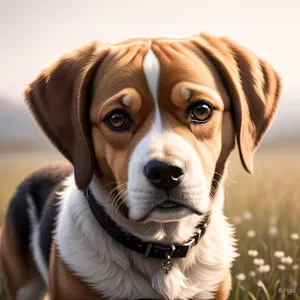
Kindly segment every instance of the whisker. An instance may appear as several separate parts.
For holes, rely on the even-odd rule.
[[[127,187],[124,188],[124,189],[119,192],[116,196],[113,201],[115,205],[113,206],[116,208],[115,211],[117,213],[119,209],[126,199],[122,199],[127,190]],[[118,203],[121,199],[122,201],[119,203]]]
[[[123,183],[119,185],[118,185],[110,191],[109,195],[107,196],[110,197],[110,195],[120,188],[127,184],[127,182],[126,182],[124,183]]]
[[[118,198],[121,193],[127,190],[127,182],[125,182],[117,186],[113,189],[112,189],[108,195],[109,199],[113,193],[122,187],[126,186],[125,187],[125,188],[120,190],[115,196],[112,200],[113,206],[113,212],[116,212],[117,214],[117,210],[115,210],[116,205],[118,204],[119,198]]]
[[[213,179],[213,182],[216,182],[217,187],[216,188],[212,186],[210,187],[214,189],[215,195],[217,192],[217,188],[220,183],[221,182],[219,182],[215,179]],[[226,185],[223,186],[224,190],[225,197],[228,197],[228,193],[226,189]]]
[[[122,195],[121,195],[119,199],[123,199],[122,200],[116,208],[116,213],[117,213],[119,209],[120,209],[122,205],[126,200],[126,198],[123,198],[124,194]]]
[[[232,182],[237,184],[238,182],[229,177],[229,175],[226,175],[226,179],[228,179]],[[214,172],[214,174],[215,174],[221,177],[221,178],[225,178],[225,176],[217,172]]]
[[[103,188],[113,184],[117,183],[117,181],[113,181],[111,182],[101,186]]]

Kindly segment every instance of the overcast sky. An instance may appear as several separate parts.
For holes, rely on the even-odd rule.
[[[284,121],[284,115],[299,116],[300,110],[300,0],[294,0],[253,0],[249,1],[237,0],[216,1],[208,0],[183,0],[179,1],[171,0],[151,0],[146,1],[138,0],[94,0],[90,1],[64,0],[53,0],[49,1],[35,0],[0,0],[0,96],[16,101],[23,101],[22,94],[24,89],[40,71],[55,61],[63,54],[94,39],[106,41],[116,41],[135,36],[172,36],[185,37],[201,31],[218,35],[225,35],[248,47],[256,53],[272,63],[283,79],[283,94],[279,119]]]

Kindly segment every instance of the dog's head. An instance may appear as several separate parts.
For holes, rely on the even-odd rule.
[[[202,214],[208,211],[225,168],[226,161],[234,145],[236,137],[242,163],[247,171],[252,172],[253,154],[275,113],[280,91],[280,80],[269,64],[244,48],[227,39],[202,34],[188,39],[135,39],[112,45],[94,43],[63,57],[54,65],[44,71],[30,86],[26,92],[27,101],[37,121],[53,143],[74,166],[76,183],[80,189],[86,188],[95,174],[107,188],[114,188],[122,200],[128,217],[135,220],[149,220],[163,222],[180,219],[191,214]]]

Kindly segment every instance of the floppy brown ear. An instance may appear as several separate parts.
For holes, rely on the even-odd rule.
[[[64,56],[55,64],[46,69],[27,89],[25,92],[26,101],[37,122],[48,137],[64,156],[73,164],[76,183],[79,188],[83,189],[87,187],[91,180],[93,175],[93,161],[94,157],[92,143],[90,136],[88,122],[89,103],[91,99],[93,79],[98,69],[100,63],[106,55],[107,51],[99,49],[98,43],[93,43]]]
[[[231,99],[239,151],[242,163],[245,169],[251,174],[253,170],[253,155],[264,134],[268,128],[273,118],[277,108],[281,87],[281,82],[279,76],[268,63],[258,57],[249,50],[224,37],[216,37],[202,33],[198,36],[195,35],[194,42],[209,58],[213,63],[219,72],[229,95]]]

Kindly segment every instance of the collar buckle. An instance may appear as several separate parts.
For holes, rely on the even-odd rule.
[[[185,257],[186,257],[186,256],[190,251],[197,243],[195,238],[192,238],[190,241],[181,245],[182,246],[180,250],[182,256]]]
[[[169,245],[169,246],[171,250],[171,251],[166,254],[166,257],[170,257],[171,258],[175,252],[176,250],[176,246],[173,244]]]
[[[204,224],[203,227],[199,228],[195,236],[189,241],[180,245],[180,251],[182,255],[186,256],[190,251],[198,242],[201,237],[202,237],[205,232],[206,226],[206,224]]]
[[[168,256],[172,257],[176,250],[176,246],[174,244],[163,246],[165,245],[161,245],[150,243],[148,243],[146,249],[144,253],[144,257],[146,258],[150,256],[151,251],[154,250],[154,252],[162,251],[166,253],[166,257]]]

